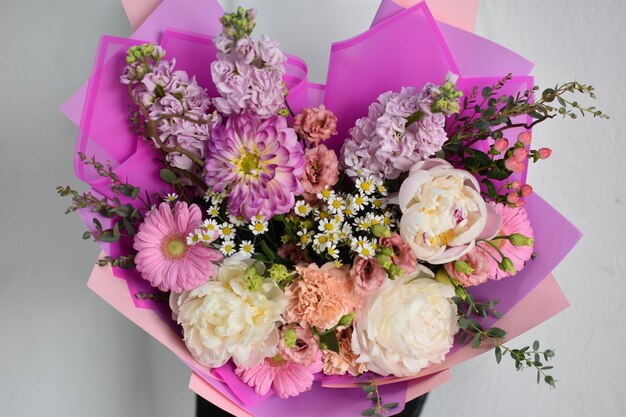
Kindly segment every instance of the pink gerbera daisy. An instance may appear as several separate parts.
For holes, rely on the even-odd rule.
[[[316,359],[311,365],[302,365],[284,358],[280,355],[270,358],[266,358],[260,365],[250,368],[237,367],[235,372],[245,383],[254,388],[259,395],[266,395],[272,387],[277,395],[282,398],[287,398],[291,396],[296,396],[303,392],[310,390],[314,380],[314,374],[322,371],[322,354],[319,350]]]
[[[504,204],[499,204],[491,203],[502,218],[502,225],[498,236],[507,236],[517,233],[529,238],[534,237],[532,228],[525,209],[522,207],[510,207]],[[503,255],[511,260],[517,273],[524,268],[525,263],[531,258],[533,251],[533,246],[514,246],[508,239],[501,239],[492,241],[499,248]],[[490,256],[491,264],[490,278],[498,280],[512,275],[506,271],[501,270],[493,259]],[[500,258],[496,251],[488,245],[480,243],[481,247],[488,249],[496,258]]]
[[[151,285],[165,291],[179,292],[194,289],[216,275],[213,262],[219,261],[223,258],[218,251],[199,245],[190,246],[186,242],[187,235],[193,232],[202,222],[201,208],[194,204],[190,206],[183,202],[177,202],[173,211],[168,203],[161,203],[159,207],[152,212],[139,227],[139,230],[134,240],[134,247],[138,252],[135,258],[136,268]]]

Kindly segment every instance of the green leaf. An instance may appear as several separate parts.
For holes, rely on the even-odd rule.
[[[129,236],[135,236],[136,232],[135,228],[134,227],[127,219],[123,219],[123,224],[126,231]]]
[[[370,393],[374,392],[376,391],[376,387],[372,384],[366,384],[368,385],[363,385],[362,388],[365,392]]]
[[[499,180],[503,180],[507,178],[511,175],[511,171],[506,170],[501,168],[497,166],[492,167],[487,174],[487,177],[493,179]]]
[[[500,346],[496,346],[495,351],[495,352],[496,361],[499,365],[502,359],[502,351]]]
[[[477,334],[475,334],[472,340],[471,346],[475,349],[479,348],[481,344],[481,336],[478,332]]]
[[[98,236],[97,240],[102,242],[109,243],[117,242],[119,239],[119,235],[117,236],[116,237],[112,229],[109,229],[104,231]]]
[[[93,218],[93,223],[95,227],[98,231],[102,231],[103,228],[101,223],[100,222],[97,218]]]
[[[177,182],[177,177],[175,173],[169,169],[162,169],[160,172],[160,178],[165,182],[171,184],[173,184]]]
[[[486,333],[491,337],[496,338],[502,338],[506,336],[506,331],[500,328],[494,327],[490,327],[492,328],[487,329]]]
[[[471,155],[476,162],[482,167],[487,167],[491,165],[492,163],[491,159],[489,157],[486,153],[473,149],[468,149],[466,152]]]
[[[535,340],[533,344],[533,350],[537,351],[538,349],[539,351],[540,345],[540,344],[538,340]]]
[[[326,346],[326,350],[330,350],[338,353],[339,351],[339,345],[336,334],[335,332],[331,332],[324,334],[320,335],[319,340],[320,338],[320,344],[324,344]]]
[[[274,263],[276,260],[276,254],[272,251],[264,240],[261,240],[260,243],[261,248],[263,252],[270,261],[270,262]]]
[[[85,231],[82,236],[83,241],[84,240],[87,240],[91,238],[92,235],[91,232],[87,231]]]
[[[131,199],[135,200],[139,195],[141,191],[140,188],[136,187],[135,187],[132,192],[130,196]]]
[[[120,234],[119,223],[115,223],[114,227],[113,228],[113,234],[118,240],[120,236]]]
[[[367,417],[372,416],[375,414],[376,410],[376,408],[374,407],[367,409],[362,412],[361,415]]]
[[[459,344],[462,345],[465,343],[467,337],[467,333],[464,332],[460,334],[459,340]]]
[[[492,88],[490,87],[484,87],[481,92],[481,94],[483,98],[487,98],[491,97],[492,93]]]
[[[400,404],[397,402],[391,402],[393,403],[388,403],[383,405],[383,408],[387,409],[391,409],[395,408]]]

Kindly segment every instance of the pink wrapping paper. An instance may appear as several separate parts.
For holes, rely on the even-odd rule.
[[[341,135],[334,145],[336,149],[352,123],[366,112],[366,106],[382,92],[406,85],[422,85],[426,82],[442,82],[447,70],[460,74],[459,87],[466,91],[474,85],[486,85],[510,72],[516,75],[508,87],[511,93],[527,88],[533,81],[528,75],[533,64],[505,48],[466,31],[473,29],[478,0],[430,0],[427,5],[413,0],[383,0],[372,29],[352,39],[334,44],[332,49],[327,86],[309,83],[306,78],[306,63],[290,56],[286,81],[290,87],[290,102],[296,110],[324,102],[339,115]],[[149,189],[162,189],[165,185],[149,170],[143,175],[138,168],[140,163],[150,159],[153,151],[121,128],[123,97],[115,88],[119,79],[120,54],[130,45],[147,41],[163,43],[170,57],[176,57],[179,68],[196,75],[200,84],[214,92],[207,66],[200,64],[197,56],[203,56],[202,61],[210,61],[215,52],[209,39],[220,29],[217,19],[223,12],[218,2],[211,0],[122,0],[135,32],[130,40],[104,36],[89,84],[81,88],[63,107],[63,112],[80,126],[78,148],[88,153],[104,156],[111,160],[119,174],[126,176],[136,185]],[[304,416],[357,414],[368,405],[353,378],[322,378],[311,392],[290,400],[260,397],[233,377],[232,368],[228,366],[212,371],[197,364],[186,349],[166,305],[157,301],[138,300],[134,294],[153,291],[134,271],[95,267],[88,286],[126,316],[170,349],[193,370],[190,388],[217,405],[237,416],[273,416],[289,412]],[[478,297],[500,298],[505,316],[497,325],[506,328],[512,337],[533,327],[565,308],[568,302],[549,273],[563,258],[581,236],[577,230],[540,198],[534,197],[529,203],[533,223],[540,236],[537,240],[543,258],[524,269],[525,275],[476,290]],[[387,401],[398,400],[401,404],[434,388],[450,378],[449,368],[488,349],[475,350],[467,347],[456,347],[443,364],[424,370],[417,379],[388,378],[380,382]],[[78,163],[76,173],[98,192],[107,193],[106,187],[98,178],[90,177]],[[106,253],[123,253],[123,245],[104,246]],[[115,129],[114,144],[106,134],[106,125]],[[375,71],[368,65],[371,61],[388,63]],[[458,13],[450,13],[446,6],[453,3],[459,5]],[[413,44],[413,54],[399,54]],[[82,213],[86,223],[90,222],[89,215]],[[113,114],[99,109],[113,109]],[[361,71],[365,65],[372,71]],[[560,240],[553,234],[560,233]]]

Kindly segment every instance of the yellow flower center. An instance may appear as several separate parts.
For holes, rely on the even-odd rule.
[[[174,259],[183,257],[186,253],[187,247],[186,243],[179,237],[172,237],[167,240],[163,246],[165,252],[167,256]]]
[[[242,158],[240,158],[237,164],[238,168],[245,174],[250,174],[251,172],[259,169],[260,158],[257,154],[253,153],[246,152]]]

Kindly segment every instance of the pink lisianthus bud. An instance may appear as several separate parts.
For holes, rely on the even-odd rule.
[[[509,147],[509,143],[507,139],[503,138],[501,138],[496,140],[493,146],[494,146],[494,150],[498,152],[504,152]]]
[[[316,144],[327,139],[336,134],[337,118],[334,113],[326,109],[323,104],[318,107],[303,109],[301,113],[296,116],[294,122],[294,128],[299,135],[305,140],[313,144]]]
[[[519,200],[519,196],[517,192],[516,191],[512,191],[507,194],[507,201],[510,203],[514,204],[518,202]]]
[[[523,162],[527,159],[528,155],[528,152],[523,148],[518,148],[513,151],[513,158],[517,159],[518,161]]]
[[[509,170],[515,172],[523,172],[525,169],[525,164],[514,157],[512,157],[505,160],[505,167]]]
[[[552,150],[548,148],[542,148],[538,150],[539,158],[543,160],[549,158],[552,152]]]
[[[532,140],[532,136],[531,132],[527,131],[523,132],[518,135],[517,141],[525,146],[529,146],[530,145]]]
[[[527,184],[523,186],[522,186],[520,191],[523,197],[526,197],[532,194],[533,190],[532,186],[531,186]]]

